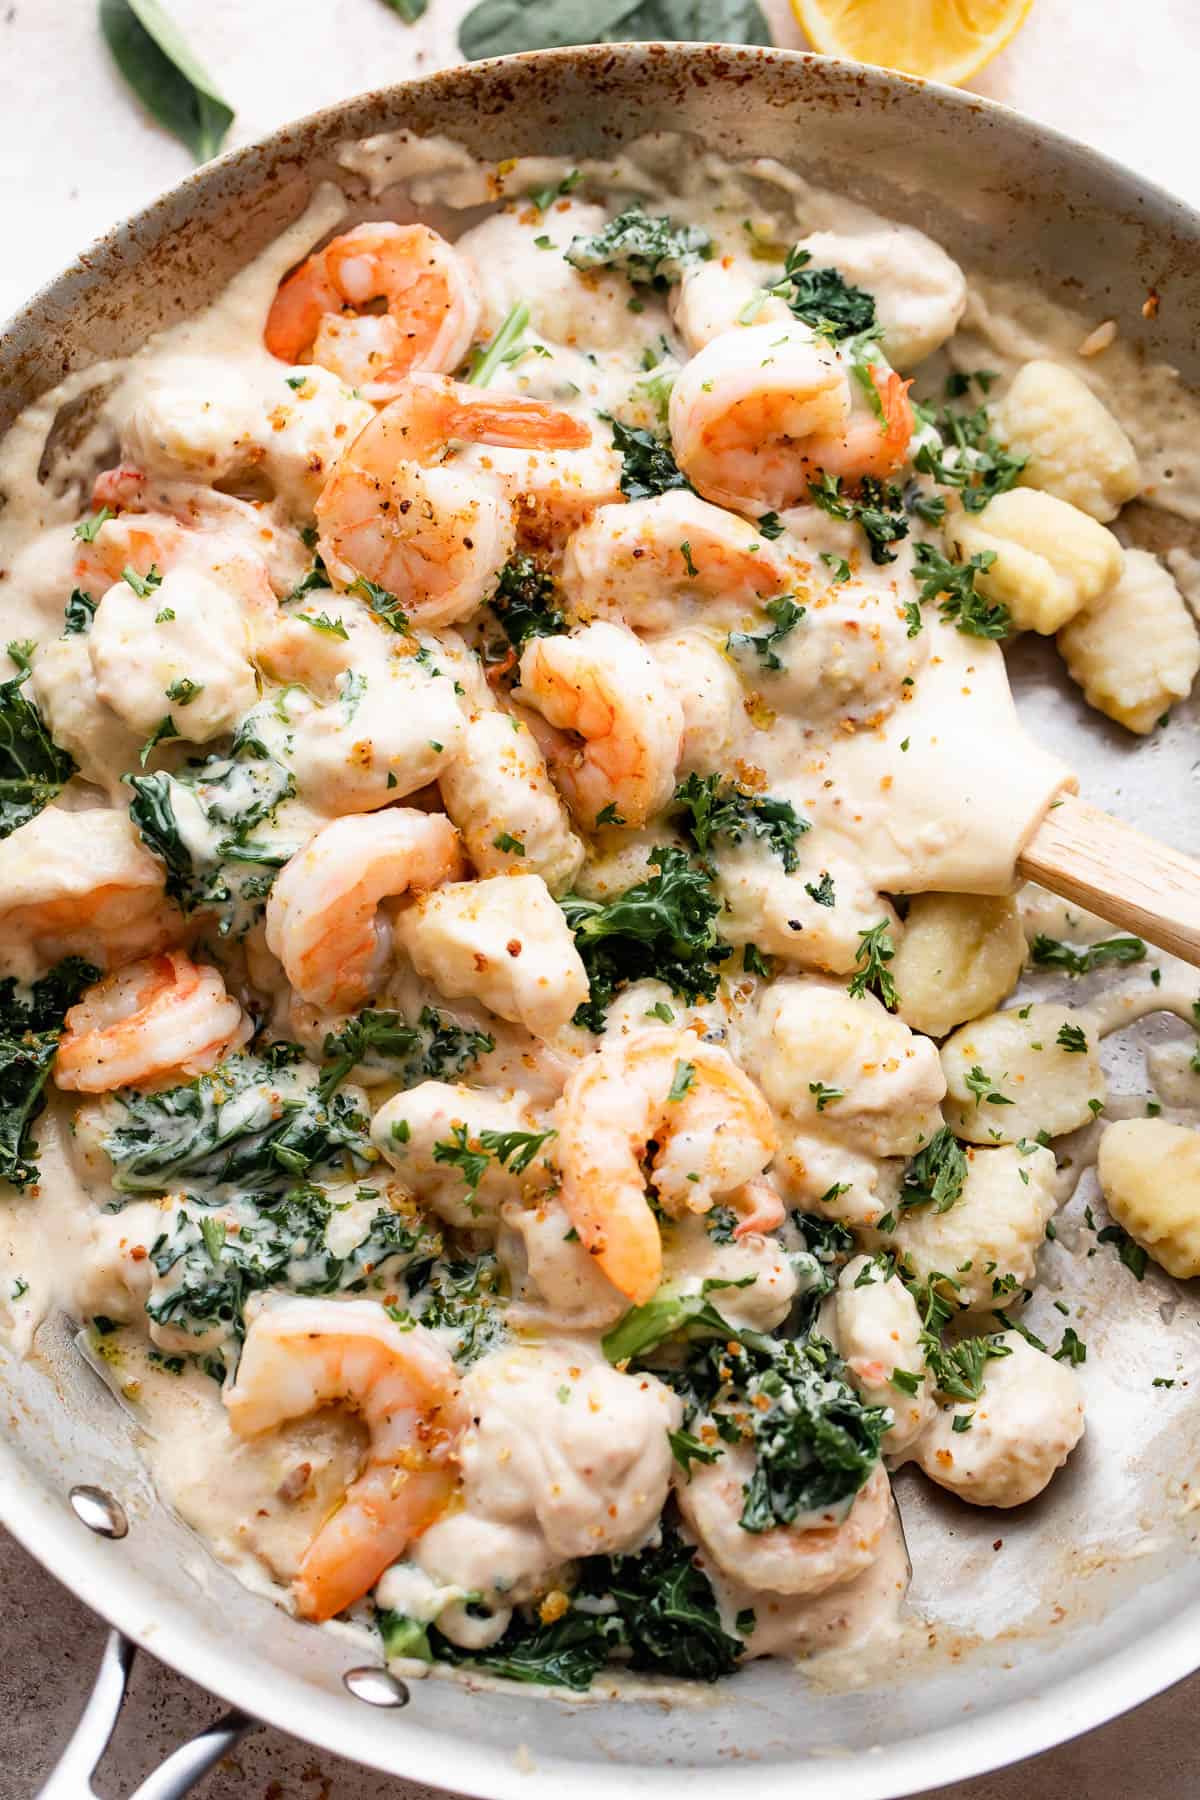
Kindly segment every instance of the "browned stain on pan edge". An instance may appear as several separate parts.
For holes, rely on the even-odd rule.
[[[1199,379],[1200,295],[1191,281],[1157,320],[1142,320],[1144,293],[1200,266],[1200,219],[1186,207],[1100,157],[989,102],[906,77],[800,52],[715,45],[637,44],[540,52],[452,69],[343,102],[206,166],[94,245],[20,312],[0,338],[0,432],[24,405],[69,372],[139,341],[203,305],[301,209],[316,179],[337,175],[336,150],[343,141],[399,127],[454,136],[485,158],[532,151],[603,155],[651,130],[689,131],[728,156],[771,155],[935,234],[966,259],[997,272],[1018,267],[1052,291],[1071,282],[1106,299],[1153,355],[1173,360],[1193,380]]]

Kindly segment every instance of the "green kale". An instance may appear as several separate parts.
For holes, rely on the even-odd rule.
[[[745,1646],[742,1637],[729,1634],[723,1627],[711,1581],[696,1560],[696,1551],[668,1521],[663,1525],[660,1545],[640,1553],[585,1559],[580,1570],[579,1595],[600,1602],[608,1600],[616,1603],[616,1623],[608,1627],[616,1644],[625,1649],[629,1666],[638,1672],[655,1672],[711,1682],[732,1673]]]
[[[451,1643],[434,1625],[427,1628],[427,1641],[432,1659],[453,1665],[479,1669],[515,1682],[563,1687],[580,1692],[587,1690],[599,1669],[610,1659],[610,1623],[598,1614],[571,1609],[551,1624],[544,1625],[519,1612],[497,1643],[482,1651],[468,1652]]]
[[[626,426],[613,417],[609,420],[613,433],[612,446],[622,456],[621,490],[630,501],[653,497],[675,489],[691,490],[691,485],[678,467],[670,444],[645,429]]]
[[[680,280],[688,264],[711,257],[712,249],[710,235],[699,227],[677,225],[665,216],[649,216],[640,205],[634,204],[606,224],[598,234],[574,236],[564,255],[567,261],[580,272],[609,267],[625,274],[631,281],[663,289]]]
[[[975,588],[976,577],[987,570],[995,560],[995,552],[985,551],[972,555],[966,563],[951,562],[927,542],[915,544],[916,575],[922,601],[937,600],[942,618],[954,622],[961,633],[986,639],[1004,639],[1012,631],[1012,618],[1008,607],[1002,602],[989,603]]]
[[[589,977],[590,997],[575,1013],[575,1023],[597,1032],[603,1029],[607,1006],[620,988],[638,980],[654,978],[664,981],[674,993],[690,1001],[715,998],[719,979],[715,965],[731,955],[730,947],[718,941],[715,922],[721,908],[709,876],[692,864],[685,852],[674,846],[653,849],[650,860],[660,871],[605,902],[568,894],[560,902]]]
[[[495,1039],[488,1034],[460,1026],[431,1007],[423,1008],[414,1026],[397,1011],[366,1009],[326,1036],[322,1049],[325,1064],[318,1087],[321,1099],[326,1101],[358,1064],[385,1072],[405,1089],[427,1079],[447,1080],[461,1075],[466,1068],[495,1049]]]
[[[560,634],[567,629],[567,619],[555,602],[556,590],[553,577],[528,554],[520,553],[510,558],[501,571],[496,589],[489,602],[511,646],[519,653],[530,638]]]
[[[737,845],[748,835],[764,842],[781,861],[787,874],[795,872],[799,862],[795,844],[799,836],[810,828],[809,822],[798,815],[790,802],[767,795],[754,794],[731,779],[714,773],[703,777],[693,772],[675,791],[674,804],[689,814],[685,828],[700,855],[706,855],[718,835]]]
[[[99,978],[99,970],[78,957],[69,957],[27,988],[20,987],[12,976],[0,982],[0,1179],[20,1188],[37,1181],[39,1172],[33,1160],[38,1150],[30,1135],[31,1125],[44,1106],[44,1090],[57,1049],[67,1010],[77,1001],[84,989]]]
[[[438,1258],[421,1269],[414,1264],[405,1274],[410,1300],[401,1321],[414,1320],[430,1328],[450,1329],[457,1334],[450,1351],[458,1364],[466,1367],[507,1340],[499,1262],[490,1251],[476,1257]]]
[[[17,677],[0,685],[0,838],[4,838],[35,817],[55,798],[78,768],[72,757],[58,747],[53,741],[35,704],[21,691],[28,674],[28,668]]]
[[[622,1364],[644,1356],[668,1339],[683,1337],[690,1340],[703,1337],[723,1339],[732,1335],[732,1328],[707,1297],[713,1292],[749,1285],[754,1276],[736,1281],[706,1279],[698,1292],[678,1293],[662,1290],[651,1300],[628,1310],[602,1339],[602,1348],[609,1363]]]
[[[793,632],[805,614],[806,608],[783,595],[766,601],[763,609],[774,623],[767,632],[759,634],[732,632],[727,636],[726,653],[735,658],[744,652],[753,652],[765,671],[778,672],[786,667],[775,646]]]
[[[814,504],[835,518],[858,523],[867,538],[873,562],[879,565],[895,562],[897,556],[887,546],[906,537],[910,531],[901,488],[868,476],[859,481],[857,497],[843,494],[840,477],[821,471],[819,480],[809,482],[809,493]]]

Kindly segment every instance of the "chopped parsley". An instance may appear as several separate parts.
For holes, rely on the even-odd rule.
[[[364,601],[377,619],[399,635],[409,635],[409,624],[408,617],[396,595],[360,574],[346,590]]]
[[[426,1005],[414,1026],[398,1011],[365,1009],[337,1030],[326,1035],[322,1049],[324,1065],[319,1085],[320,1097],[326,1101],[357,1066],[381,1072],[407,1089],[425,1080],[452,1080],[496,1048],[491,1035],[459,1025]]]
[[[1027,460],[1010,456],[993,436],[986,407],[981,406],[967,415],[947,408],[920,408],[922,420],[933,425],[944,440],[942,448],[925,442],[913,456],[914,467],[943,485],[957,488],[963,507],[969,512],[980,512],[994,496],[1013,488]]]
[[[775,647],[793,632],[805,614],[806,608],[785,595],[766,601],[763,609],[772,621],[772,627],[764,633],[756,634],[733,632],[728,635],[725,646],[727,653],[735,658],[746,652],[753,652],[766,671],[781,671],[785,666]]]
[[[826,908],[835,908],[836,898],[833,878],[828,871],[822,871],[818,883],[804,883],[805,891],[815,903]]]
[[[83,634],[89,631],[98,605],[85,590],[74,588],[64,609],[64,630],[66,634]]]
[[[815,1098],[815,1104],[817,1113],[823,1113],[830,1104],[845,1097],[845,1091],[835,1087],[825,1085],[818,1081],[808,1083],[808,1090]]]
[[[963,1078],[965,1086],[974,1097],[977,1109],[982,1102],[994,1105],[1014,1105],[1013,1100],[999,1091],[993,1077],[983,1071],[977,1063]]]
[[[1121,1263],[1141,1282],[1144,1277],[1148,1261],[1148,1253],[1118,1224],[1111,1224],[1097,1232],[1097,1243],[1114,1246]]]
[[[950,1209],[961,1196],[967,1178],[968,1166],[966,1154],[949,1127],[942,1125],[926,1145],[908,1161],[903,1175],[900,1193],[900,1207],[905,1210],[929,1204],[935,1213],[943,1213]]]
[[[653,497],[677,489],[690,490],[691,485],[678,467],[670,444],[646,429],[628,426],[611,417],[612,446],[622,457],[622,470],[619,483],[621,490],[630,501]]]
[[[1012,630],[1011,612],[1002,602],[989,603],[976,591],[976,577],[987,570],[995,560],[995,552],[985,551],[972,555],[966,563],[951,562],[927,542],[918,542],[915,546],[916,575],[922,601],[937,601],[942,618],[955,623],[957,629],[964,634],[986,639],[1004,639]]]
[[[1081,1027],[1071,1024],[1064,1024],[1057,1033],[1056,1044],[1067,1053],[1086,1053],[1088,1049],[1088,1042],[1085,1032]]]
[[[886,919],[859,933],[859,947],[856,958],[858,966],[847,987],[851,997],[858,998],[869,992],[874,993],[889,1011],[896,1011],[899,1001],[894,981],[886,966],[895,956],[895,947],[890,934],[890,923]]]
[[[818,479],[809,483],[809,492],[813,503],[837,519],[856,522],[867,537],[873,563],[882,565],[896,561],[896,554],[887,547],[906,537],[909,531],[909,523],[900,487],[867,476],[858,483],[858,497],[843,494],[840,477],[821,471]]]
[[[872,294],[849,283],[836,268],[810,269],[811,253],[798,245],[788,250],[783,277],[767,291],[782,296],[795,317],[819,333],[836,341],[874,331],[877,324],[875,302]]]

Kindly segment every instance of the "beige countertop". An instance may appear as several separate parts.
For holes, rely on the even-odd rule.
[[[0,317],[5,316],[90,240],[188,171],[190,158],[130,102],[95,31],[95,0],[0,0],[0,64],[7,103],[0,111],[0,149],[9,254],[0,260]],[[1037,0],[1026,28],[975,84],[978,90],[1099,147],[1200,206],[1200,161],[1195,152],[1195,87],[1200,68],[1200,0]],[[239,144],[346,94],[428,71],[453,58],[453,33],[464,0],[433,0],[419,26],[407,29],[381,0],[342,0],[324,6],[287,0],[166,0],[238,115],[229,143]],[[39,1789],[80,1712],[103,1642],[103,1625],[10,1541],[0,1535],[0,1800],[24,1800]],[[1191,1800],[1200,1794],[1200,1739],[1192,1727],[1200,1698],[1199,1675],[1121,1720],[1026,1764],[942,1792],[946,1800]],[[255,1734],[195,1791],[206,1800],[428,1800],[431,1791],[376,1776],[268,1730]],[[143,1656],[97,1792],[106,1800],[126,1796],[170,1749],[218,1714],[218,1706],[192,1685]],[[784,0],[767,0],[780,43],[798,43]]]

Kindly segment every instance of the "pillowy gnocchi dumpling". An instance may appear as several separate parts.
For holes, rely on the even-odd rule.
[[[1056,1004],[1039,1004],[993,1013],[961,1028],[942,1045],[941,1058],[948,1089],[943,1111],[955,1134],[977,1144],[1014,1143],[1043,1131],[1054,1137],[1080,1128],[1101,1110],[1107,1096],[1107,1082],[1099,1061],[1097,1032],[1087,1015]]]
[[[458,829],[476,871],[484,877],[510,872],[538,874],[555,893],[569,887],[584,861],[584,846],[571,830],[566,808],[553,784],[537,741],[526,724],[501,711],[480,711],[470,716],[455,754],[439,770],[438,779],[447,813]]]
[[[1200,1131],[1156,1118],[1135,1118],[1113,1122],[1102,1135],[1098,1155],[1098,1175],[1105,1200],[1114,1219],[1171,1275],[1186,1280],[1200,1275]]]
[[[1054,362],[1035,360],[1023,366],[994,411],[996,432],[1012,454],[1027,458],[1021,481],[1081,509],[1102,523],[1113,518],[1123,504],[1139,492],[1142,480],[1134,448],[1120,424],[1078,375]]]
[[[959,1024],[995,1008],[1017,983],[1025,958],[1025,938],[1016,905],[1012,898],[930,893],[914,896],[906,917],[904,934],[891,966],[899,997],[899,1014],[910,1027],[930,1036],[943,1037]]]
[[[763,995],[747,1060],[774,1108],[810,1127],[847,1139],[858,1151],[881,1157],[912,1155],[942,1125],[938,1106],[946,1087],[934,1045],[913,1033],[870,993],[854,999],[841,985],[815,980],[776,981]]]
[[[800,248],[808,253],[810,268],[836,268],[845,280],[873,294],[884,347],[890,365],[903,372],[911,370],[954,334],[968,297],[961,269],[938,245],[913,228],[883,223],[878,228],[853,232],[820,231],[802,240]]]
[[[1088,514],[1048,493],[1019,487],[996,496],[979,514],[961,512],[946,519],[946,532],[958,555],[965,559],[977,554],[991,554],[995,561],[976,577],[976,587],[988,600],[1008,606],[1016,627],[1049,635],[1109,590],[1119,577],[1123,564],[1123,551],[1115,536]]]
[[[519,1092],[507,1095],[431,1079],[394,1096],[373,1116],[371,1140],[419,1200],[430,1205],[448,1224],[465,1229],[478,1229],[495,1220],[503,1205],[548,1182],[540,1157],[522,1171],[514,1171],[496,1156],[489,1156],[480,1180],[470,1187],[461,1164],[438,1159],[438,1145],[452,1147],[462,1131],[473,1146],[483,1131],[529,1133],[537,1129],[530,1116],[527,1096]]]
[[[967,1177],[960,1197],[946,1212],[938,1213],[929,1205],[908,1210],[887,1240],[922,1282],[937,1273],[949,1278],[943,1292],[962,1310],[986,1312],[1007,1306],[1036,1278],[1036,1257],[1045,1237],[1045,1226],[1056,1210],[1055,1161],[1052,1151],[1036,1145],[1023,1152],[1014,1146],[969,1150]]]
[[[248,630],[238,601],[212,578],[195,570],[182,568],[169,572],[157,587],[140,594],[125,580],[118,581],[101,599],[87,638],[97,694],[134,732],[149,735],[170,715],[175,735],[199,744],[233,729],[258,698]]]
[[[834,1306],[838,1345],[853,1383],[866,1404],[890,1407],[894,1419],[883,1440],[884,1452],[892,1457],[907,1449],[933,1416],[934,1400],[926,1375],[922,1323],[914,1300],[897,1275],[886,1275],[880,1265],[864,1255],[850,1261],[840,1275]]]
[[[564,1025],[589,994],[588,978],[565,917],[539,876],[500,876],[447,885],[424,896],[400,916],[397,933],[418,973],[430,980],[446,998],[476,998],[498,1015],[547,1037]]]
[[[1148,734],[1174,702],[1189,695],[1200,665],[1200,634],[1190,611],[1170,574],[1153,555],[1133,548],[1125,553],[1124,573],[1117,583],[1060,630],[1057,641],[1071,677],[1081,686],[1088,703],[1137,734]]]
[[[1005,1332],[998,1342],[1009,1353],[988,1359],[979,1401],[958,1401],[944,1406],[919,1442],[915,1459],[932,1480],[972,1504],[1008,1508],[1026,1503],[1041,1493],[1082,1437],[1086,1419],[1077,1376],[1063,1364],[1033,1347],[1016,1332]],[[968,1417],[969,1428],[955,1430],[954,1420]]]

